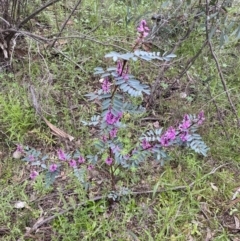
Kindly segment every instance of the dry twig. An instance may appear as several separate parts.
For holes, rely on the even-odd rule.
[[[45,224],[49,223],[51,221],[60,215],[62,215],[71,211],[72,211],[78,207],[84,206],[85,205],[89,202],[95,202],[101,200],[103,200],[107,198],[106,196],[98,196],[80,203],[75,207],[71,207],[65,210],[63,210],[55,214],[44,219],[42,217],[25,233],[24,237],[28,237],[29,236],[39,228]],[[218,170],[223,167],[229,164],[230,163],[225,163],[227,164],[224,164],[212,169],[209,173],[205,174],[203,177],[198,180],[193,182],[186,186],[179,186],[167,189],[153,190],[146,191],[130,192],[129,195],[142,195],[149,194],[166,192],[171,191],[175,191],[188,190],[192,188],[198,182],[213,174]]]

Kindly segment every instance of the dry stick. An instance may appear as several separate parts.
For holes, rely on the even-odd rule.
[[[226,93],[227,98],[229,102],[233,112],[237,119],[237,123],[240,128],[240,119],[239,119],[237,111],[230,97],[230,94],[229,94],[225,79],[224,78],[220,65],[216,56],[213,50],[212,44],[210,40],[209,39],[208,45],[209,43],[210,50],[213,57],[215,61],[218,71],[219,76],[221,80],[224,90]]]
[[[233,112],[236,117],[237,121],[237,124],[240,128],[240,119],[239,119],[237,111],[230,97],[230,94],[229,94],[225,79],[223,75],[222,70],[219,63],[218,59],[215,53],[214,52],[212,44],[210,38],[209,40],[208,30],[209,32],[208,23],[208,19],[210,19],[209,14],[209,0],[206,0],[206,19],[205,23],[206,35],[206,39],[207,43],[209,46],[211,54],[216,64],[219,76],[221,80],[223,87],[223,88],[226,93],[227,98],[229,102]]]
[[[43,225],[48,223],[60,215],[64,214],[70,211],[74,210],[78,207],[84,206],[85,205],[89,202],[95,202],[101,200],[106,199],[106,196],[98,196],[96,197],[80,203],[75,206],[76,207],[71,207],[65,210],[63,210],[53,215],[46,218],[41,221],[38,220],[33,226],[33,227],[24,234],[24,237],[28,236],[35,231],[40,227]],[[162,189],[155,191],[156,190],[144,191],[134,192],[130,192],[129,195],[138,195],[149,194],[166,192],[171,191],[188,190],[190,189],[198,182],[213,174],[219,169],[227,165],[229,165],[229,163],[226,163],[214,168],[208,173],[198,180],[193,182],[186,186],[179,186],[172,188],[166,189]],[[124,195],[119,195],[122,196]]]
[[[203,49],[206,45],[206,43],[203,44],[203,45],[196,55],[187,62],[187,65],[181,73],[177,78],[177,80],[172,83],[168,88],[169,91],[177,82],[177,81],[181,79],[186,72],[193,64],[197,58],[201,53]],[[159,85],[160,80],[163,76],[165,72],[170,66],[166,66],[168,63],[168,61],[164,61],[166,62],[164,63],[159,71],[158,75],[154,84],[151,89],[151,91],[153,94],[155,89],[156,90],[158,85]],[[174,53],[184,41],[186,39],[187,39],[195,25],[195,24],[194,20],[191,25],[188,29],[186,33],[175,45],[170,52],[170,53]],[[153,95],[149,97],[148,102],[149,104],[153,104],[154,97]]]
[[[30,15],[17,25],[17,28],[20,28],[31,19],[42,11],[49,6],[61,0],[54,0],[52,1],[51,1],[47,3],[38,9]]]
[[[79,0],[73,9],[64,23],[60,31],[57,35],[57,37],[59,37],[64,29],[66,25],[70,19],[77,8],[80,4],[82,0]],[[55,47],[54,46],[57,40],[56,38],[51,45],[51,47]]]
[[[229,135],[224,125],[223,120],[222,120],[220,111],[216,102],[212,95],[210,87],[208,83],[207,84],[208,91],[212,101],[213,101],[213,103],[217,111],[218,117],[218,118],[223,129],[228,140],[230,139]]]
[[[199,50],[195,56],[188,61],[186,66],[182,72],[180,74],[177,79],[178,79],[178,80],[182,78],[183,76],[194,63],[199,56],[202,52],[203,50],[206,46],[208,42],[206,41],[205,41],[202,46]]]

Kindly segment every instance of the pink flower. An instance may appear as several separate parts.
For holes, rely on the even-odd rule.
[[[56,165],[58,164],[51,164],[49,168],[50,173],[51,172],[55,172],[56,171],[58,166]]]
[[[120,111],[117,116],[113,115],[111,111],[112,110],[109,110],[106,115],[106,122],[110,125],[112,125],[118,122],[122,116],[122,114]]]
[[[105,78],[102,84],[102,89],[105,93],[109,93],[110,91],[110,83],[108,79],[109,78]]]
[[[163,135],[162,137],[161,135],[160,141],[161,145],[166,147],[167,146],[169,145],[170,140],[167,136]]]
[[[117,62],[117,74],[120,76],[122,73],[122,68],[123,66],[121,61],[119,59]]]
[[[105,161],[107,165],[111,165],[113,163],[113,159],[109,157],[105,160]]]
[[[149,142],[147,141],[145,140],[147,139],[143,139],[142,144],[141,142],[142,147],[144,150],[147,149],[151,148],[151,146]]]
[[[67,156],[62,149],[59,149],[57,152],[59,160],[65,161],[66,159],[67,161]]]
[[[143,37],[146,37],[149,33],[150,30],[149,29],[147,26],[146,20],[142,20],[140,23],[139,27],[137,29],[138,32],[142,34]]]
[[[204,111],[200,111],[200,113],[198,115],[198,122],[197,122],[200,126],[204,121],[205,119],[204,115]]]
[[[17,151],[21,153],[24,153],[24,150],[22,146],[18,144],[17,147]]]
[[[32,171],[30,174],[30,178],[33,180],[40,174],[36,171]]]
[[[69,165],[72,167],[76,167],[77,164],[75,160],[74,161],[73,159],[69,161]]]
[[[87,169],[90,170],[92,170],[94,168],[93,165],[88,165]]]
[[[79,163],[81,164],[85,162],[85,160],[81,155],[78,160]]]
[[[171,139],[169,140],[174,140],[176,137],[176,131],[175,130],[172,126],[170,127],[169,128],[166,132],[165,134],[167,138]]]
[[[180,137],[183,142],[187,141],[189,137],[188,132],[189,131],[185,131],[181,133],[180,136]]]
[[[183,120],[181,124],[179,125],[179,129],[182,131],[184,131],[188,129],[191,125],[191,121],[188,115],[185,115]]]
[[[111,138],[115,138],[117,136],[117,132],[118,132],[117,128],[113,128],[109,133]]]
[[[168,146],[171,140],[172,142],[176,137],[176,132],[174,128],[173,127],[169,127],[169,128],[164,135],[161,136],[160,141],[160,142],[162,146]]]

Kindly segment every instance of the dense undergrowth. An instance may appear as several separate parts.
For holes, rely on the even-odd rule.
[[[223,43],[219,31],[212,37],[211,41],[227,85],[227,90],[236,109],[236,113],[232,109],[219,76],[219,71],[208,47],[204,48],[192,66],[179,78],[191,58],[196,55],[203,44],[206,37],[204,33],[205,19],[189,17],[198,23],[175,51],[176,57],[170,64],[162,62],[153,62],[139,61],[131,63],[131,73],[153,88],[150,97],[132,98],[133,103],[145,105],[146,113],[139,115],[123,115],[124,121],[129,122],[130,132],[120,132],[122,142],[131,149],[133,140],[144,132],[157,125],[164,128],[177,125],[186,113],[198,113],[204,109],[205,121],[199,132],[210,149],[207,158],[180,147],[171,150],[171,159],[162,166],[149,159],[138,167],[116,174],[116,186],[131,190],[116,201],[106,197],[111,190],[108,174],[104,166],[87,170],[85,177],[90,184],[90,188],[82,185],[74,174],[72,167],[66,166],[58,175],[53,185],[46,189],[44,173],[40,173],[33,182],[29,177],[32,168],[22,161],[15,151],[18,144],[31,147],[47,155],[50,161],[57,159],[57,150],[62,149],[71,154],[77,149],[86,155],[92,154],[92,140],[95,140],[98,129],[85,127],[81,120],[87,120],[99,110],[99,102],[91,103],[85,95],[100,88],[99,76],[93,75],[94,68],[100,66],[104,69],[114,64],[112,60],[103,57],[111,51],[124,52],[130,51],[135,43],[136,29],[141,19],[145,19],[152,28],[156,22],[150,18],[160,10],[160,1],[82,1],[69,21],[60,38],[53,48],[30,37],[16,38],[16,43],[11,60],[11,67],[7,69],[2,68],[0,75],[0,192],[0,240],[155,240],[239,240],[239,193],[240,134],[236,115],[240,116],[239,93],[239,41],[230,34],[228,40]],[[57,33],[75,5],[75,1],[53,4],[25,25],[24,30],[43,36],[50,36]],[[162,53],[171,51],[180,36],[184,38],[188,25],[180,25],[182,19],[172,19],[152,41],[152,45],[144,45],[146,51],[158,51]],[[233,3],[232,7],[227,7],[228,19],[235,19],[239,14],[239,3]],[[25,14],[33,12],[32,6],[40,6],[37,1],[29,5]],[[57,131],[63,129],[67,137]],[[68,137],[75,137],[71,142]]]

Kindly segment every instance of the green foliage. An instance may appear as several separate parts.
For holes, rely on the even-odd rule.
[[[31,109],[30,108],[29,104],[25,101],[21,99],[19,99],[20,95],[16,96],[15,94],[16,90],[11,91],[13,92],[8,92],[8,95],[0,95],[0,107],[1,111],[0,122],[2,132],[8,137],[8,140],[17,142],[21,142],[23,140],[26,133],[33,128],[35,122],[35,118],[33,110]],[[17,88],[17,85],[13,85],[12,88]]]
[[[46,174],[45,178],[46,184],[46,188],[49,188],[54,182],[56,178],[60,173],[60,170],[58,169],[55,171],[47,171]]]

